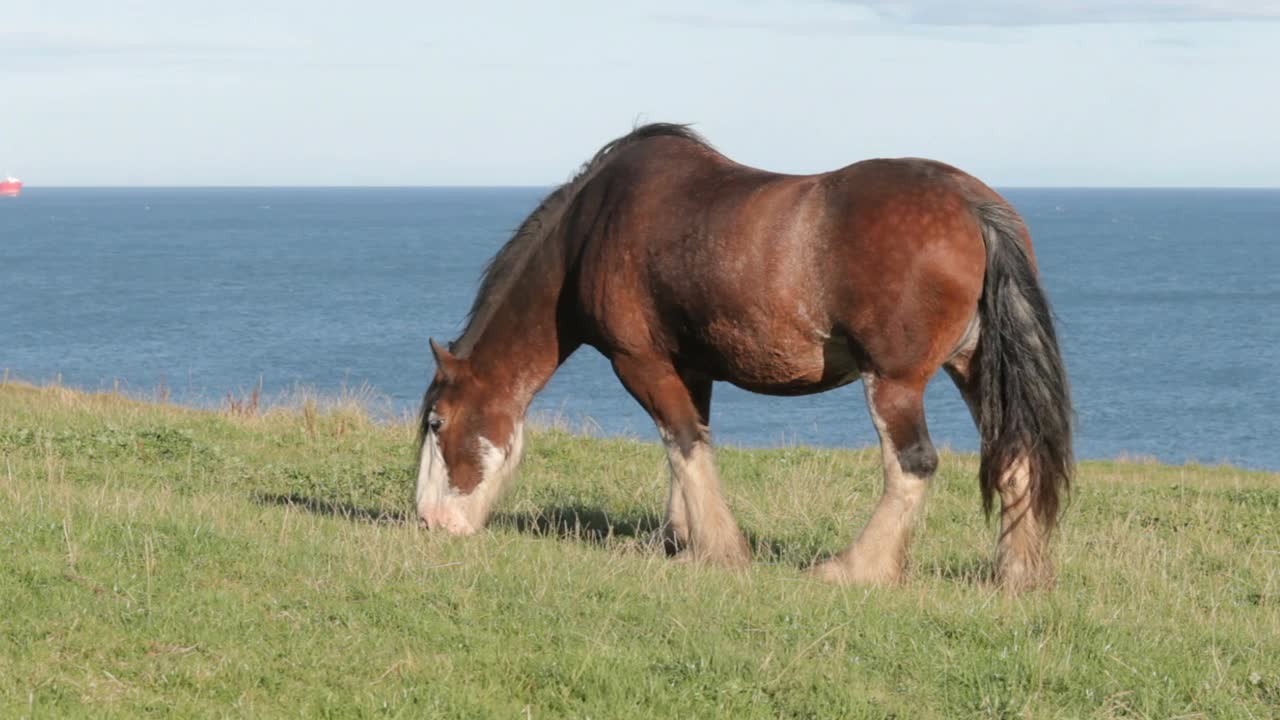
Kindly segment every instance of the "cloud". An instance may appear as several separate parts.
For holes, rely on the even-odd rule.
[[[952,0],[831,0],[840,4],[857,6],[869,9],[888,19],[910,24],[948,26],[981,25],[1010,26],[1122,23],[1159,23],[1257,20],[1280,20],[1280,4],[1273,0],[966,0],[959,2]]]
[[[673,13],[656,13],[651,16],[656,21],[678,24],[700,29],[761,31],[804,35],[825,34],[847,35],[852,32],[866,31],[867,25],[863,22],[844,20],[833,20],[829,18],[756,18],[725,16],[706,14],[671,12]]]
[[[73,67],[99,67],[120,64],[157,66],[254,62],[268,60],[280,54],[280,49],[228,42],[199,40],[160,42],[102,32],[85,33],[71,31],[13,30],[0,32],[0,57],[5,57],[5,69],[21,68],[38,69]]]

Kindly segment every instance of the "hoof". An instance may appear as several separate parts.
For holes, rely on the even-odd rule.
[[[1054,575],[1051,565],[1046,562],[1030,563],[1023,561],[1007,561],[999,564],[997,568],[996,583],[1001,590],[1011,594],[1017,594],[1028,591],[1050,588],[1054,585]]]
[[[810,568],[805,572],[810,578],[839,586],[859,585],[863,586],[884,587],[896,585],[900,581],[901,571],[890,567],[870,567],[842,557],[834,557]]]
[[[749,553],[743,554],[729,554],[712,556],[705,559],[706,562],[724,568],[736,570],[745,570],[749,568],[751,564],[751,558]]]
[[[751,563],[750,553],[746,551],[738,552],[730,552],[718,552],[702,554],[694,552],[694,559],[700,562],[730,569],[747,569]]]
[[[695,562],[733,569],[745,569],[751,565],[751,554],[745,538],[739,538],[738,542],[704,550],[696,546],[685,547],[670,556],[671,560],[678,563],[684,563]]]

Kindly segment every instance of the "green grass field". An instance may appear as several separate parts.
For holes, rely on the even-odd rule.
[[[665,496],[665,456],[655,443],[584,438],[552,429],[531,434],[523,470],[486,533],[458,540],[421,531],[411,517],[414,439],[409,424],[372,423],[356,403],[297,401],[290,410],[210,412],[8,382],[0,386],[0,717],[271,716],[517,718],[801,717],[1280,718],[1280,476],[1228,468],[1123,462],[1085,462],[1054,549],[1060,577],[1055,589],[1010,598],[989,585],[994,528],[979,512],[973,455],[945,455],[903,586],[882,590],[837,589],[802,578],[804,565],[849,543],[879,494],[878,454],[870,451],[722,449],[718,455],[731,505],[755,546],[756,564],[744,574],[666,561],[654,538]]]

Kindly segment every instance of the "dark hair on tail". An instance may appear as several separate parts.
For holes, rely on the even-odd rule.
[[[978,422],[982,443],[979,478],[984,510],[990,514],[1002,475],[1022,457],[1029,463],[1031,510],[1047,533],[1056,525],[1060,506],[1070,489],[1074,463],[1072,447],[1072,408],[1067,378],[1049,306],[1023,238],[1025,231],[1021,220],[1013,210],[1002,203],[985,203],[975,206],[986,247],[987,266],[979,308],[981,326],[977,349],[979,390]]]

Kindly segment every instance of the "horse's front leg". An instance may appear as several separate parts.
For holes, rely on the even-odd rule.
[[[706,422],[709,413],[710,379],[684,377],[666,361],[622,357],[613,359],[615,371],[627,389],[654,419],[667,452],[671,473],[671,486],[668,505],[668,545],[694,559],[732,566],[746,566],[750,561],[749,546],[723,498]]]
[[[681,486],[677,481],[673,472],[669,485],[669,490],[666,514],[666,520],[663,531],[664,546],[668,555],[677,556],[689,547],[689,524],[687,511]]]

